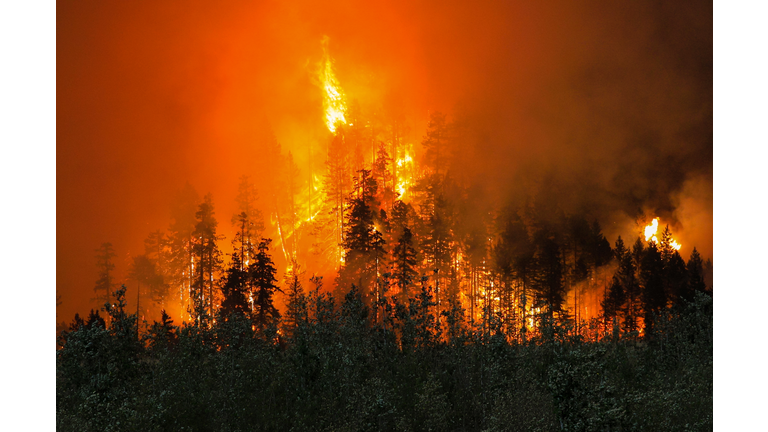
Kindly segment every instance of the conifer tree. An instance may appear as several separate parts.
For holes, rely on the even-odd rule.
[[[418,273],[414,268],[417,263],[416,256],[416,252],[413,246],[413,236],[411,231],[408,226],[404,226],[402,232],[393,249],[392,256],[392,275],[396,285],[399,289],[402,299],[406,300],[409,296],[409,288],[412,284]]]
[[[694,247],[686,267],[688,284],[687,294],[692,297],[693,293],[700,292],[702,293],[706,291],[706,285],[704,279],[704,268],[702,259],[696,248]]]
[[[254,253],[256,246],[257,239],[261,236],[264,230],[264,220],[261,212],[257,207],[258,200],[259,196],[255,186],[251,181],[249,177],[244,175],[240,179],[238,186],[238,193],[236,199],[237,209],[237,213],[232,216],[232,223],[236,230],[236,233],[233,239],[233,246],[239,253],[241,265],[246,266]]]
[[[533,286],[535,294],[533,307],[540,308],[545,311],[548,319],[552,319],[556,311],[562,319],[564,313],[563,306],[565,299],[564,272],[561,249],[557,241],[546,231],[540,231],[536,237],[536,245],[535,272],[533,280]]]
[[[451,224],[453,220],[452,207],[442,192],[443,182],[437,174],[433,174],[424,179],[422,199],[420,206],[420,218],[418,228],[420,243],[420,248],[424,261],[423,271],[433,275],[435,301],[439,309],[443,299],[443,293],[451,276],[451,262],[453,233]]]
[[[268,248],[272,239],[261,239],[258,245],[256,254],[253,261],[249,267],[250,276],[253,280],[254,294],[253,314],[252,318],[259,329],[263,330],[267,325],[278,320],[281,316],[279,312],[275,307],[273,303],[273,296],[276,291],[283,292],[276,284],[276,269]]]
[[[614,251],[618,266],[616,273],[621,284],[624,295],[624,307],[622,311],[618,311],[623,315],[623,329],[627,332],[632,332],[637,330],[637,319],[641,308],[640,301],[640,287],[637,279],[636,268],[630,251],[626,248],[620,235],[616,242]]]
[[[164,247],[167,251],[167,255],[164,260],[167,266],[167,281],[173,288],[173,296],[179,299],[182,308],[182,319],[185,310],[191,307],[192,284],[194,280],[194,253],[193,249],[194,239],[193,234],[196,222],[195,216],[200,200],[196,190],[187,182],[184,187],[176,193],[170,209],[172,221],[167,238],[164,243]]]
[[[502,222],[502,229],[492,250],[496,270],[501,275],[503,284],[513,284],[516,303],[520,305],[519,316],[516,321],[521,324],[521,329],[525,329],[525,314],[523,298],[530,295],[531,282],[534,271],[534,265],[535,247],[530,240],[526,227],[519,215],[514,209],[508,209],[501,214]],[[474,302],[470,314],[474,317]]]
[[[614,275],[611,281],[606,297],[601,302],[601,308],[602,306],[604,316],[607,322],[606,324],[610,324],[614,319],[618,319],[622,316],[621,312],[626,301],[626,294],[624,288],[618,275]]]
[[[688,287],[686,267],[684,261],[672,244],[672,236],[668,224],[661,235],[659,240],[658,247],[664,267],[663,276],[665,291],[669,300],[672,304],[679,305],[686,299],[690,299],[693,297],[688,292]]]
[[[239,313],[243,315],[249,315],[250,309],[248,299],[248,288],[250,278],[247,269],[244,269],[240,256],[238,252],[232,253],[232,261],[227,269],[223,279],[222,290],[223,300],[221,304],[221,311],[224,316],[228,316],[233,313]]]
[[[290,275],[287,292],[288,298],[286,316],[284,322],[284,327],[286,335],[290,338],[296,335],[297,328],[308,323],[309,318],[308,311],[308,301],[301,284],[298,272],[294,270]]]
[[[680,305],[685,301],[693,299],[693,293],[689,291],[688,275],[685,262],[682,258],[677,250],[674,250],[664,262],[664,276],[665,290],[671,303],[675,305]]]
[[[646,335],[650,334],[653,327],[653,322],[654,316],[658,315],[667,305],[667,295],[665,291],[663,275],[664,271],[661,255],[655,243],[652,241],[644,251],[640,268],[640,279],[642,286],[642,299],[644,318],[645,331]]]
[[[376,196],[377,186],[375,179],[371,178],[369,170],[361,170],[355,186],[355,191],[350,197],[350,209],[346,227],[346,234],[344,239],[345,261],[339,272],[337,287],[343,293],[353,284],[357,285],[366,304],[370,304],[373,300],[375,284],[377,277],[379,261],[385,259],[383,233],[374,226],[378,221]]]
[[[392,163],[392,159],[386,150],[384,143],[380,141],[372,169],[372,177],[376,180],[381,200],[384,203],[388,203],[388,208],[393,208],[397,194],[394,189],[394,176],[390,171],[390,167],[395,167]]]
[[[193,255],[195,276],[192,286],[192,295],[195,317],[199,322],[204,312],[208,316],[214,316],[214,295],[216,291],[214,287],[216,277],[221,268],[222,258],[217,242],[222,239],[217,233],[217,226],[211,194],[207,194],[196,213],[197,222],[193,234]]]
[[[346,201],[348,194],[352,190],[353,180],[349,151],[344,140],[344,129],[340,126],[329,145],[326,163],[326,173],[324,177],[325,205],[327,214],[331,217],[330,223],[332,243],[340,247],[334,248],[334,263],[343,263],[343,252],[340,248],[344,242],[345,226],[347,216]]]

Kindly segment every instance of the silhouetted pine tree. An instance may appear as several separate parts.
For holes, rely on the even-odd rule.
[[[345,226],[347,217],[347,211],[345,206],[348,195],[353,188],[353,177],[351,155],[344,139],[343,127],[340,127],[329,145],[325,164],[327,169],[323,183],[325,194],[324,204],[326,213],[331,215],[330,225],[331,236],[333,244],[341,246],[345,241],[344,237],[346,230]],[[341,263],[342,251],[334,247],[334,263]]]
[[[668,295],[669,301],[674,305],[681,305],[684,301],[693,299],[693,293],[689,291],[688,276],[685,262],[680,255],[678,251],[674,250],[664,262],[664,271],[665,291]]]
[[[618,275],[614,275],[612,279],[606,297],[601,302],[601,306],[603,310],[603,314],[608,324],[615,322],[624,314],[622,313],[626,300],[626,295],[624,288]]]
[[[375,200],[377,188],[376,180],[371,178],[369,170],[360,170],[360,177],[356,179],[355,192],[350,196],[349,213],[346,225],[346,232],[344,241],[345,261],[338,275],[337,285],[340,292],[345,292],[353,283],[357,286],[366,304],[372,304],[378,267],[385,258],[383,234],[375,227],[378,217],[376,210],[378,204]]]
[[[286,315],[284,321],[284,328],[286,336],[290,338],[294,338],[298,327],[308,324],[309,319],[308,310],[308,301],[301,284],[298,273],[299,272],[293,271],[288,282],[288,287],[287,292],[288,298]]]
[[[533,287],[535,294],[533,307],[540,308],[551,321],[557,311],[559,318],[564,318],[563,306],[565,299],[564,273],[562,252],[555,238],[545,231],[540,231],[536,237],[536,242],[535,274],[533,280]]]
[[[241,265],[245,268],[248,264],[255,250],[257,239],[260,238],[264,230],[264,221],[261,211],[257,208],[257,204],[259,196],[255,186],[251,181],[249,177],[244,175],[240,179],[236,201],[238,213],[232,216],[232,224],[236,229],[236,233],[233,239],[233,246],[239,253]]]
[[[250,276],[246,268],[243,267],[241,258],[238,252],[232,253],[232,260],[224,275],[222,287],[221,287],[223,298],[221,305],[221,312],[226,317],[234,313],[239,313],[246,316],[250,315],[250,309],[248,300]]]
[[[165,244],[167,251],[166,263],[167,267],[167,281],[174,292],[173,297],[179,298],[182,308],[182,319],[185,307],[190,307],[191,289],[194,278],[194,253],[193,249],[194,241],[193,234],[196,222],[195,216],[200,200],[196,190],[187,182],[184,187],[176,193],[171,208],[171,215],[172,221]]]
[[[623,321],[623,328],[625,332],[632,332],[637,330],[637,320],[641,307],[641,302],[640,298],[641,292],[636,273],[636,268],[630,251],[626,249],[623,241],[620,236],[616,242],[614,251],[618,266],[616,272],[622,287],[625,299],[623,310],[618,311]]]
[[[663,262],[664,270],[663,276],[665,289],[667,295],[668,301],[675,305],[681,304],[684,299],[690,299],[692,296],[687,293],[688,284],[685,263],[677,251],[672,245],[672,236],[668,224],[663,231],[659,239],[658,248]]]
[[[378,190],[382,203],[387,203],[389,209],[393,208],[397,193],[394,189],[393,176],[389,168],[392,164],[392,159],[386,150],[385,144],[379,141],[379,146],[377,151],[375,160],[372,167],[372,176],[376,181],[378,186]]]
[[[453,216],[450,204],[442,192],[443,182],[438,174],[432,174],[424,179],[419,187],[422,191],[422,197],[419,210],[419,223],[416,228],[420,239],[420,251],[424,261],[422,271],[431,276],[434,288],[435,301],[439,308],[443,298],[443,293],[446,289],[452,276],[451,267],[452,246],[453,234],[452,229]]]
[[[688,289],[687,294],[691,295],[697,292],[706,292],[706,285],[704,279],[704,268],[702,259],[696,248],[694,247],[686,267],[688,278]]]
[[[404,226],[402,232],[393,249],[392,256],[392,276],[395,281],[395,285],[399,288],[401,294],[400,297],[405,300],[409,297],[409,288],[413,285],[413,280],[417,277],[418,273],[414,268],[417,264],[416,255],[416,251],[413,247],[413,236],[411,230],[406,226]]]
[[[197,223],[192,234],[194,240],[193,247],[193,253],[195,277],[192,286],[192,295],[195,318],[199,321],[204,311],[207,316],[214,316],[214,297],[215,291],[214,287],[216,276],[220,270],[222,261],[217,242],[222,239],[217,233],[217,226],[211,194],[207,194],[200,205],[196,215]]]
[[[253,319],[258,328],[262,330],[269,324],[273,323],[281,317],[280,313],[275,307],[273,303],[273,298],[275,291],[283,292],[276,284],[276,269],[268,248],[272,239],[261,239],[258,245],[256,254],[253,261],[249,267],[250,275],[253,281],[254,291],[254,306]]]
[[[531,284],[534,268],[535,247],[530,239],[525,225],[515,209],[509,209],[501,214],[503,227],[492,250],[495,268],[501,276],[503,283],[513,284],[515,301],[519,306],[516,320],[521,331],[525,331],[525,311],[522,306],[524,297],[530,297]],[[474,316],[474,304],[471,304],[470,315]],[[508,278],[512,279],[508,282],[503,282]],[[473,291],[477,288],[473,285]]]
[[[644,251],[640,268],[640,279],[642,286],[642,300],[644,316],[645,332],[647,336],[652,333],[654,316],[659,314],[667,305],[667,296],[664,290],[664,281],[663,277],[664,271],[663,262],[659,251],[655,243],[652,241]]]

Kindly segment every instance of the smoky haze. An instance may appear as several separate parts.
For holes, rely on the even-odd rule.
[[[462,172],[489,210],[536,191],[567,210],[586,212],[601,221],[608,240],[635,235],[636,223],[657,215],[679,236],[686,259],[695,244],[705,258],[712,256],[712,2],[447,2],[227,2],[223,4],[197,1],[180,3],[63,2],[57,7],[57,291],[62,297],[56,321],[67,320],[96,306],[91,300],[96,277],[95,249],[108,240],[115,246],[117,281],[124,281],[130,257],[143,253],[143,241],[150,231],[168,229],[173,194],[189,182],[201,196],[212,192],[225,252],[232,238],[231,220],[239,176],[249,174],[257,181],[264,168],[263,154],[273,135],[286,153],[291,150],[301,171],[322,169],[329,134],[323,122],[322,97],[314,77],[323,35],[328,35],[338,78],[349,99],[364,108],[399,112],[407,119],[410,143],[420,143],[430,112],[441,111],[472,126],[471,144],[463,153]]]

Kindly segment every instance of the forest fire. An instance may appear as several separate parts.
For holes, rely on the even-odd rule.
[[[61,2],[57,34],[57,207],[57,284],[64,302],[58,307],[57,412],[60,430],[585,430],[706,430],[707,404],[690,402],[710,390],[712,269],[711,220],[711,27],[702,5],[683,2],[493,2],[297,2],[196,3],[182,7],[154,2]]]
[[[319,79],[324,91],[323,96],[323,104],[325,112],[326,124],[330,132],[335,133],[337,123],[346,123],[345,115],[346,109],[346,104],[343,91],[340,86],[334,72],[333,65],[333,61],[329,53],[329,49],[328,45],[330,40],[328,36],[324,36],[322,40],[323,57],[319,74]]]
[[[648,242],[653,242],[659,244],[660,242],[657,236],[659,225],[659,218],[655,217],[649,225],[647,225],[644,229],[645,240]],[[670,236],[668,240],[669,245],[675,250],[679,251],[681,248],[683,246]]]

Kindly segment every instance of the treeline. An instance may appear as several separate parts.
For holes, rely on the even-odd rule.
[[[284,157],[276,143],[265,157],[274,159],[256,179],[267,192],[261,205],[253,178],[243,177],[239,183],[231,255],[226,258],[219,247],[223,240],[210,194],[201,199],[189,184],[173,202],[169,230],[152,232],[145,241],[145,253],[133,258],[128,276],[137,298],[136,314],[126,310],[126,288],[116,289],[113,246],[106,242],[97,252],[99,276],[94,290],[103,309],[75,319],[57,340],[57,421],[62,430],[247,430],[367,430],[698,430],[711,426],[712,356],[711,288],[704,280],[710,270],[695,248],[686,263],[677,251],[668,226],[656,239],[608,242],[598,222],[587,214],[564,211],[545,190],[533,190],[505,206],[487,202],[470,181],[462,163],[473,133],[462,121],[448,122],[442,114],[434,112],[422,143],[424,153],[417,167],[397,121],[383,142],[358,117],[351,126],[339,125],[329,144],[324,179],[302,182],[290,152]],[[324,288],[322,277],[306,277],[319,267],[335,275]],[[158,309],[160,322],[146,324],[147,303]],[[166,310],[180,310],[176,327]],[[281,311],[274,305],[279,296],[285,303]]]
[[[694,292],[712,291],[704,282],[707,266],[694,247],[687,264],[674,247],[668,226],[656,241],[637,238],[630,249],[620,237],[612,249],[597,221],[584,214],[563,211],[544,190],[534,191],[499,209],[475,193],[461,166],[462,144],[471,141],[471,130],[460,121],[448,122],[441,113],[433,113],[423,143],[422,167],[417,170],[397,127],[388,142],[380,141],[368,168],[362,155],[373,135],[365,137],[366,130],[339,125],[329,145],[324,179],[314,196],[299,191],[298,171],[289,152],[284,158],[279,145],[273,142],[267,156],[280,162],[256,179],[269,191],[266,207],[272,223],[265,224],[256,187],[251,177],[243,176],[238,187],[237,211],[230,219],[236,234],[231,238],[233,253],[225,258],[219,246],[222,240],[211,194],[201,199],[188,183],[172,204],[171,221],[167,232],[155,231],[145,239],[145,254],[133,257],[128,278],[137,288],[137,302],[173,311],[184,322],[214,315],[219,310],[245,309],[260,316],[256,324],[263,326],[280,316],[272,302],[274,294],[318,271],[338,275],[329,288],[341,299],[354,284],[369,307],[386,294],[405,303],[425,282],[434,290],[436,315],[460,303],[472,322],[483,319],[483,309],[500,321],[508,338],[522,339],[538,328],[543,316],[571,326],[578,333],[601,331],[643,332],[652,314],[691,298]],[[109,295],[115,288],[112,246],[106,242],[97,253],[99,276],[95,289],[98,305],[110,301]]]
[[[291,303],[282,328],[274,322],[258,329],[246,312],[235,310],[226,316],[221,308],[214,316],[177,327],[166,314],[139,337],[137,316],[125,310],[125,287],[114,293],[115,302],[106,308],[109,324],[96,311],[85,321],[75,321],[62,338],[63,348],[57,351],[57,428],[61,430],[95,431],[214,430],[556,430],[709,430],[712,426],[712,298],[697,292],[691,300],[654,316],[654,325],[643,340],[611,334],[589,343],[556,320],[543,319],[541,330],[524,343],[508,339],[500,322],[488,316],[488,326],[472,325],[458,305],[437,315],[432,290],[424,283],[406,303],[384,297],[369,307],[355,287],[340,302],[322,290],[322,280],[316,279],[308,294],[297,284],[291,288]]]

